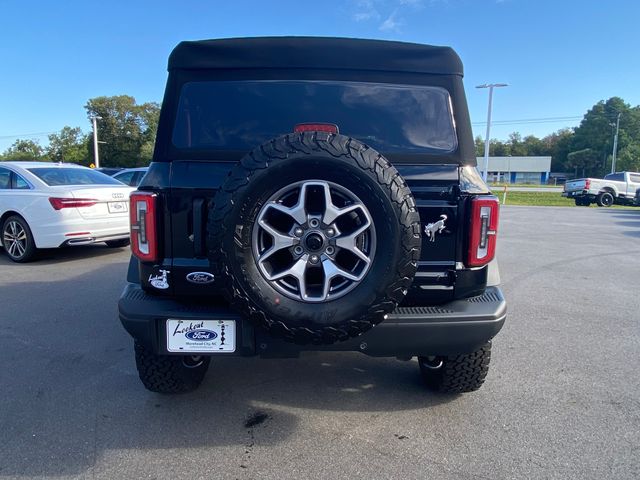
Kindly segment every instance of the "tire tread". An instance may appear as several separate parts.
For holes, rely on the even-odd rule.
[[[225,280],[225,295],[235,308],[272,333],[294,343],[330,344],[359,335],[383,320],[385,315],[393,311],[406,294],[412,282],[420,255],[421,239],[420,219],[410,189],[394,167],[376,151],[352,138],[341,135],[318,132],[306,132],[289,134],[269,141],[243,158],[232,170],[210,206],[207,228],[209,245],[209,257],[220,265],[220,274]],[[401,225],[401,246],[404,250],[393,267],[397,274],[397,280],[390,284],[381,295],[377,295],[365,312],[358,317],[330,326],[314,328],[289,326],[280,320],[266,316],[242,289],[228,268],[229,261],[228,254],[222,246],[224,240],[236,223],[230,217],[235,204],[241,200],[242,187],[248,184],[255,172],[288,158],[291,154],[301,152],[310,155],[321,151],[358,166],[362,169],[371,172],[381,186],[387,191]]]

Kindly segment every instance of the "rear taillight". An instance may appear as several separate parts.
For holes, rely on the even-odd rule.
[[[497,198],[493,196],[481,196],[473,198],[471,206],[471,216],[467,265],[473,267],[482,266],[490,262],[495,257],[499,211],[499,202]]]
[[[337,125],[328,123],[301,123],[294,126],[294,132],[300,132],[317,131],[338,134],[339,130]]]
[[[149,192],[133,192],[130,197],[130,217],[131,239],[131,248],[134,255],[142,261],[156,262],[158,254],[158,247],[156,225],[156,209],[157,195]]]
[[[89,207],[95,205],[99,201],[95,199],[81,198],[62,198],[50,197],[49,200],[50,203],[55,210],[60,210],[66,208],[76,208]]]
[[[585,185],[584,189],[587,190],[589,190],[591,186],[591,182],[590,179],[586,179],[585,181]]]

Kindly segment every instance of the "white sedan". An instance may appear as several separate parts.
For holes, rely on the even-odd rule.
[[[72,164],[62,164],[43,162],[0,162],[0,212],[1,242],[10,259],[17,262],[25,262],[32,259],[38,248],[50,248],[104,242],[111,247],[123,247],[129,244],[129,195],[134,189],[104,174],[88,168]]]

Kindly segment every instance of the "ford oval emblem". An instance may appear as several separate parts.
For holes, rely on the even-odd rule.
[[[202,329],[199,329],[190,331],[185,334],[186,338],[197,341],[205,341],[214,340],[219,335],[215,332],[210,330]]]
[[[186,275],[186,279],[190,282],[196,284],[208,284],[213,283],[215,279],[214,275],[208,272],[192,272]]]

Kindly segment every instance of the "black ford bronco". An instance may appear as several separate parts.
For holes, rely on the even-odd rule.
[[[170,56],[168,81],[162,106],[153,162],[130,202],[132,255],[125,289],[119,301],[120,320],[133,337],[138,374],[147,389],[168,394],[192,390],[201,383],[213,355],[288,357],[310,350],[353,351],[408,360],[416,356],[427,387],[442,392],[467,392],[481,387],[489,368],[491,342],[505,321],[506,309],[495,258],[499,205],[477,173],[473,139],[463,86],[462,62],[451,48],[397,42],[330,38],[285,37],[213,40],[180,43]]]

